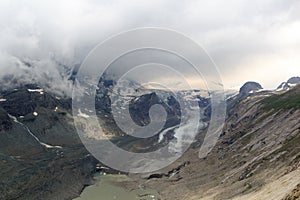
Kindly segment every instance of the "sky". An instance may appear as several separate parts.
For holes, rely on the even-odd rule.
[[[16,79],[20,80],[47,81],[52,80],[54,89],[68,84],[66,78],[61,75],[63,66],[72,66],[81,62],[96,45],[111,36],[123,31],[144,27],[158,27],[170,29],[180,32],[202,45],[216,64],[221,75],[225,88],[238,88],[247,81],[257,81],[266,89],[276,88],[282,82],[293,76],[300,76],[300,0],[254,0],[250,1],[242,0],[230,0],[226,1],[220,0],[153,0],[149,1],[137,0],[129,0],[125,1],[119,0],[46,0],[42,1],[34,0],[0,0],[0,78],[10,74]],[[34,66],[29,68],[19,60],[32,62]],[[195,88],[198,80],[193,80]]]

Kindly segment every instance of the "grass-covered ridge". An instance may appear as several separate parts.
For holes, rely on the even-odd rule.
[[[284,93],[280,94],[276,94],[266,98],[262,100],[262,102],[264,105],[264,109],[267,110],[275,109],[276,110],[284,110],[293,108],[300,109],[300,85],[299,85],[294,88]]]

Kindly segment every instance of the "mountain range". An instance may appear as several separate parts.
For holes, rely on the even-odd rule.
[[[255,82],[246,82],[237,93],[226,94],[227,108],[227,114],[225,124],[217,144],[206,158],[198,159],[198,152],[208,127],[211,114],[211,100],[209,95],[203,95],[205,91],[196,90],[190,91],[178,91],[178,95],[193,105],[201,107],[201,119],[205,125],[199,132],[192,145],[179,160],[164,169],[148,174],[126,174],[132,178],[132,182],[122,183],[124,188],[133,189],[138,185],[155,189],[165,200],[188,199],[281,199],[287,200],[299,199],[300,169],[300,151],[299,147],[300,119],[300,77],[293,77],[274,90],[264,90],[260,84]],[[93,184],[93,174],[99,170],[99,166],[104,166],[87,151],[81,142],[73,124],[72,107],[72,100],[66,96],[59,95],[48,91],[36,84],[26,84],[15,88],[0,88],[0,165],[1,169],[0,192],[0,199],[71,199],[77,197],[86,185]],[[107,133],[111,134],[112,140],[119,146],[129,151],[138,152],[150,151],[161,147],[176,137],[174,126],[179,124],[181,119],[180,106],[168,91],[140,88],[136,96],[125,96],[125,101],[129,101],[129,108],[133,121],[139,125],[149,124],[149,108],[155,104],[161,104],[167,112],[167,121],[161,132],[168,130],[165,134],[159,134],[147,139],[136,139],[123,133],[116,124],[112,115],[112,106],[122,109],[119,105],[125,103],[116,101],[113,105],[109,97],[115,82],[108,79],[100,80],[95,100],[97,115],[103,123]],[[114,174],[119,172],[113,169],[105,168],[105,172]],[[88,115],[87,111],[81,111],[83,116]],[[117,95],[123,95],[122,87]]]

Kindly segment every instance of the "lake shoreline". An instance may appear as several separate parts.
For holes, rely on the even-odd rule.
[[[131,182],[131,178],[124,174],[105,174],[95,173],[91,185],[84,187],[79,197],[72,199],[75,200],[102,200],[100,199],[107,200],[131,200],[135,199],[138,200],[142,199],[147,200],[160,200],[159,194],[154,190],[137,186],[133,189],[129,189],[126,187],[126,183]]]

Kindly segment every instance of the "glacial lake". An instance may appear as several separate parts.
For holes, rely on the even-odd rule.
[[[73,199],[74,200],[158,200],[160,199],[157,192],[153,190],[147,189],[138,189],[130,191],[126,190],[126,189],[116,185],[114,183],[120,182],[128,180],[128,177],[124,175],[96,175],[94,178],[96,179],[96,183],[93,185],[86,187],[81,194],[80,197]]]

